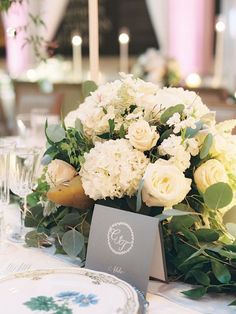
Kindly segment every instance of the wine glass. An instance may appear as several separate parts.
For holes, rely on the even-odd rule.
[[[4,223],[4,210],[9,203],[9,176],[10,160],[10,156],[11,152],[14,148],[15,143],[11,141],[4,140],[0,140],[0,244],[1,246],[4,239],[5,224]]]
[[[12,192],[24,200],[23,205],[20,212],[21,216],[21,222],[19,231],[13,232],[10,237],[10,239],[16,242],[24,242],[25,236],[25,229],[24,224],[27,211],[27,195],[31,193],[34,184],[35,174],[37,169],[39,156],[40,156],[40,150],[35,148],[28,148],[16,147],[13,154],[12,173],[10,181],[10,188]]]

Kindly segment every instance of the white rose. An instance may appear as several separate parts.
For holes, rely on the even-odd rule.
[[[146,170],[144,177],[144,186],[142,192],[142,197],[147,206],[159,206],[170,207],[179,203],[183,200],[191,188],[191,179],[186,178],[182,172],[174,165],[170,165],[167,161],[159,159],[153,164],[149,164]]]
[[[75,176],[77,172],[76,172],[75,168],[66,162],[58,159],[54,159],[48,166],[48,167],[46,175],[46,179],[49,185],[52,186],[56,186],[64,182],[69,181]]]
[[[156,127],[154,126],[150,126],[148,122],[144,120],[138,120],[138,121],[131,124],[128,129],[128,133],[126,137],[128,138],[133,147],[141,151],[145,151],[149,150],[156,145],[157,142],[159,138],[159,134],[156,131]]]
[[[228,177],[225,169],[222,163],[219,161],[215,159],[210,159],[204,163],[199,167],[197,169],[194,174],[194,179],[196,184],[199,191],[204,192],[210,186],[214,184],[219,182],[223,182],[227,183],[228,181]]]

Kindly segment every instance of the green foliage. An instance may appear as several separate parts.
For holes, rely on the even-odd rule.
[[[197,223],[198,218],[194,216],[188,215],[184,216],[176,216],[172,217],[172,218],[169,224],[169,228],[174,232],[176,232],[180,231],[184,228],[190,228],[196,221]]]
[[[62,141],[65,137],[65,130],[59,125],[48,125],[46,129],[46,134],[47,138],[50,143],[57,143]]]
[[[48,240],[48,236],[44,233],[40,233],[40,232],[33,230],[35,231],[31,231],[26,234],[25,239],[26,244],[30,247],[34,247],[38,248],[42,247],[51,246],[52,243]]]
[[[77,125],[78,129],[76,128],[69,128],[65,130],[59,126],[45,126],[45,131],[47,138],[48,143],[48,147],[44,155],[49,157],[53,159],[60,159],[65,161],[69,163],[73,166],[78,170],[80,169],[81,162],[83,162],[83,157],[84,153],[89,151],[92,148],[93,144],[84,136],[83,131],[79,126],[79,121],[77,121]]]
[[[126,135],[125,129],[123,124],[122,124],[119,131],[119,137],[121,138],[125,138],[125,133]]]
[[[0,3],[0,11],[7,11],[13,3],[18,3],[16,2],[20,3],[23,1],[21,0],[1,0]]]
[[[213,142],[213,138],[212,134],[208,134],[205,139],[203,143],[202,147],[200,151],[200,158],[202,159],[206,158],[209,153],[209,151],[211,147]]]
[[[233,192],[231,188],[228,183],[219,182],[208,187],[203,196],[206,206],[212,209],[217,209],[222,208],[230,204],[233,198]]]
[[[181,292],[185,295],[193,299],[198,299],[205,295],[207,291],[207,288],[205,287],[198,287],[200,288],[190,289],[192,290]]]
[[[174,113],[177,113],[182,114],[182,113],[184,109],[184,105],[183,104],[180,104],[170,107],[164,111],[164,114],[163,112],[160,118],[160,122],[163,124],[164,124],[168,121],[170,117],[172,117]]]
[[[231,275],[226,265],[223,264],[215,260],[211,260],[212,268],[213,273],[218,281],[223,284],[227,284],[229,283],[231,279]]]
[[[94,81],[89,80],[84,82],[83,81],[82,88],[82,93],[84,98],[88,97],[91,93],[92,92],[94,92],[97,88],[98,87]]]
[[[161,143],[164,139],[167,139],[173,132],[172,128],[168,129],[167,129],[161,134],[160,139]]]
[[[220,235],[219,234],[217,231],[211,229],[203,228],[199,228],[201,229],[197,229],[194,233],[196,237],[197,237],[200,242],[213,242],[218,240]]]
[[[157,215],[156,217],[161,221],[166,219],[170,217],[178,216],[182,216],[195,214],[194,212],[184,211],[185,210],[171,209],[167,209],[163,211],[162,214]]]
[[[191,138],[197,135],[197,133],[201,130],[203,126],[203,122],[201,121],[199,121],[195,123],[196,127],[194,129],[189,127],[186,130],[185,134],[185,138]]]
[[[169,221],[163,221],[163,229],[165,241],[165,248],[169,275],[172,279],[177,278],[181,278],[186,282],[197,285],[199,287],[183,292],[183,294],[193,299],[199,299],[208,292],[236,292],[236,263],[234,262],[236,249],[236,244],[224,245],[220,240],[221,231],[213,230],[206,228],[197,228],[201,215],[196,222],[186,219],[181,223],[181,219],[189,216],[176,216]],[[231,305],[236,305],[233,301]]]
[[[136,211],[139,212],[142,206],[142,191],[144,184],[144,180],[141,180],[139,185],[137,193],[136,206]]]
[[[62,238],[62,247],[67,254],[72,257],[75,257],[80,254],[84,246],[84,236],[79,232],[75,229],[73,229],[69,231],[65,232]]]

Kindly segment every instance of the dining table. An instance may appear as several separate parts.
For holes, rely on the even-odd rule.
[[[146,313],[151,314],[165,313],[166,314],[197,314],[201,313],[208,314],[231,314],[236,313],[236,306],[228,306],[235,298],[235,296],[225,294],[221,295],[213,294],[204,296],[201,300],[192,300],[183,295],[182,291],[190,289],[191,286],[181,282],[170,282],[168,283],[155,280],[149,280],[148,291],[146,298],[148,305]],[[4,240],[1,245],[0,252],[0,279],[10,274],[20,272],[25,272],[31,270],[52,269],[72,267],[80,267],[77,260],[74,260],[65,255],[55,254],[55,247],[43,248],[37,248],[27,247],[26,244],[16,243],[9,240],[7,235],[13,226],[19,225],[20,219],[20,212],[15,203],[11,203],[5,210],[5,217],[6,235]]]

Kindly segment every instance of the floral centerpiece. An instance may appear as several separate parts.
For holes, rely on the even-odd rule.
[[[135,76],[143,79],[150,82],[157,84],[161,87],[166,86],[178,86],[181,82],[181,73],[180,68],[178,63],[175,59],[171,58],[164,57],[160,52],[160,51],[154,48],[150,48],[144,53],[139,56],[137,61],[134,65],[132,71]]]
[[[209,292],[236,292],[236,244],[234,236],[229,232],[223,222],[223,216],[235,203],[236,179],[236,137],[230,133],[236,125],[236,119],[216,124],[215,116],[195,93],[181,88],[165,88],[159,89],[157,85],[133,78],[132,75],[121,75],[121,79],[98,87],[90,82],[85,85],[86,100],[74,111],[69,113],[61,125],[46,125],[47,149],[43,159],[44,169],[37,188],[27,199],[31,208],[26,217],[26,226],[37,228],[26,235],[26,242],[30,245],[37,246],[54,244],[58,252],[62,252],[85,259],[90,224],[94,203],[101,203],[147,215],[158,217],[162,222],[168,273],[172,280],[178,279],[198,286],[194,289],[184,292],[189,297],[198,298]]]

